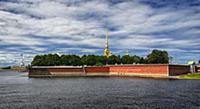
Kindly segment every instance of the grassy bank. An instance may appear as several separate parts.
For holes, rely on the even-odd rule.
[[[200,79],[200,73],[194,73],[196,74],[192,74],[182,75],[178,77],[181,79]]]

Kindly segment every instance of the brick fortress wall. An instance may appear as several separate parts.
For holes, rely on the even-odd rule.
[[[110,66],[110,74],[112,75],[127,76],[137,75],[140,76],[168,76],[168,65],[166,64],[148,64],[144,65],[134,65],[118,66]]]
[[[62,76],[104,76],[148,76],[152,77],[153,76],[160,77],[167,76],[171,76],[183,74],[186,74],[190,72],[190,67],[185,65],[177,65],[159,64],[146,64],[142,65],[122,65],[104,66],[95,66],[77,67],[62,66],[46,67],[34,67],[30,70],[29,75],[43,75]]]
[[[173,76],[178,75],[190,73],[190,66],[186,65],[169,65],[169,76]]]

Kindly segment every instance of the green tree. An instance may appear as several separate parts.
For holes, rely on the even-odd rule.
[[[44,55],[36,55],[31,63],[32,66],[40,66],[45,65],[44,60],[45,62]]]
[[[112,55],[108,58],[107,59],[107,64],[112,64],[110,65],[116,64],[120,64],[121,62],[120,57],[118,56]]]
[[[53,66],[60,65],[61,64],[60,59],[60,57],[56,54],[48,54],[46,55],[39,55],[35,56],[31,64],[33,66]]]
[[[106,65],[107,63],[107,57],[103,56],[96,56],[96,64],[101,65]]]
[[[74,66],[78,66],[82,65],[81,58],[79,56],[75,55],[71,55],[70,64],[70,65]]]
[[[148,62],[147,58],[145,58],[141,57],[139,61],[140,64],[147,64]]]
[[[148,62],[148,63],[153,64],[157,64],[168,63],[169,58],[168,57],[168,53],[166,51],[154,50],[153,49],[152,53],[151,53],[147,56]]]
[[[70,62],[71,56],[69,55],[62,55],[61,58],[61,64],[64,65],[70,65],[72,63]]]
[[[124,64],[133,64],[133,62],[132,58],[128,55],[124,55],[123,57],[122,55],[121,62]]]
[[[78,66],[82,65],[81,58],[79,56],[75,55],[62,55],[61,57],[61,61],[62,65],[76,66]]]
[[[130,62],[131,60],[130,64],[135,63],[136,64],[140,63],[140,57],[135,55],[134,56],[130,56]]]
[[[81,61],[83,65],[91,65],[92,66],[96,64],[96,59],[97,59],[95,55],[85,55],[81,57]]]
[[[60,57],[56,54],[49,54],[45,56],[44,57],[45,60],[43,61],[45,62],[47,66],[53,66],[60,65],[61,64],[60,59]]]

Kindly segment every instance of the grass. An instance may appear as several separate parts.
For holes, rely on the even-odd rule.
[[[200,79],[200,73],[193,73],[195,74],[191,74],[183,75],[179,76],[180,79]]]

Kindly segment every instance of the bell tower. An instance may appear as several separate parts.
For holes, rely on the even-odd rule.
[[[106,43],[104,51],[104,56],[108,57],[107,58],[112,55],[111,51],[109,50],[108,37],[108,30],[106,33]]]

